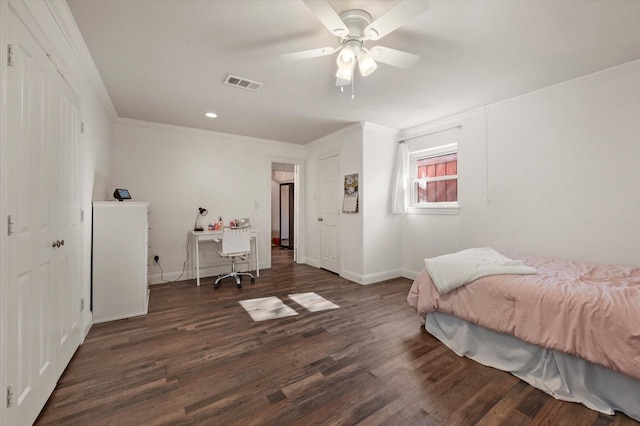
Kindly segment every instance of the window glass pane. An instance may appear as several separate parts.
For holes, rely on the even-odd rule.
[[[446,163],[446,175],[457,175],[457,161],[449,161],[447,162]]]
[[[440,181],[436,182],[436,202],[445,202],[446,200],[446,181]]]
[[[446,201],[456,201],[458,200],[457,195],[457,179],[446,180]]]
[[[457,185],[457,152],[449,152],[449,153],[420,158],[417,154],[413,160],[413,165],[414,187],[412,204],[419,205],[429,204],[446,203],[456,203],[458,200]]]
[[[426,202],[427,200],[427,183],[425,182],[421,182],[416,184],[417,203],[418,202]]]
[[[457,196],[457,179],[449,179],[433,182],[415,182],[417,199],[416,202],[420,203],[429,202],[453,202],[458,201]]]
[[[427,166],[427,170],[428,176],[440,176],[445,175],[445,168],[447,175],[456,174],[457,172],[457,153],[448,154],[442,155],[419,159],[416,162],[418,169],[424,166]],[[436,169],[439,164],[440,166],[439,170],[442,170],[441,174],[436,174]],[[454,172],[450,174],[449,170],[453,167]]]
[[[436,200],[436,182],[429,182],[428,181],[427,186],[426,202],[435,202]]]

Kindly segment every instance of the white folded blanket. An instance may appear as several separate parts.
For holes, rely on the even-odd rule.
[[[425,258],[425,265],[436,288],[442,294],[449,292],[463,285],[485,276],[511,274],[517,275],[534,274],[538,273],[535,269],[526,265],[522,261],[509,259],[491,248],[473,248],[432,258]]]

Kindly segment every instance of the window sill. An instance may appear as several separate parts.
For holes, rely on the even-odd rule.
[[[446,206],[441,206],[407,207],[407,214],[414,214],[437,215],[455,215],[459,214],[460,209],[459,205],[450,205]]]

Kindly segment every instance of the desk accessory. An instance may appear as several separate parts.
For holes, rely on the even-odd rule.
[[[127,189],[115,189],[115,190],[113,194],[114,198],[121,202],[125,199],[131,199],[131,195]]]
[[[200,222],[200,218],[201,216],[205,216],[208,214],[208,210],[204,208],[200,207],[198,208],[198,212],[194,225],[194,231],[203,231],[204,229],[201,224]]]

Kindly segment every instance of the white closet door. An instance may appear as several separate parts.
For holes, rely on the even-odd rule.
[[[12,222],[12,234],[7,237],[8,257],[7,322],[2,344],[6,346],[5,382],[11,391],[10,403],[6,410],[7,425],[32,424],[53,390],[64,366],[79,344],[78,320],[80,313],[80,305],[72,306],[80,291],[79,254],[80,240],[71,230],[76,219],[71,218],[71,199],[78,198],[79,177],[66,174],[78,172],[76,167],[66,172],[67,163],[77,162],[73,138],[63,135],[68,125],[61,122],[69,118],[61,106],[67,89],[63,80],[41,47],[19,19],[12,13],[8,13],[8,43],[12,48],[14,62],[7,67],[7,177],[7,210]],[[58,245],[64,239],[66,244]]]
[[[341,273],[340,260],[340,249],[339,232],[341,201],[341,195],[340,156],[333,156],[320,160],[320,199],[319,204],[320,216],[317,218],[320,223],[320,267],[336,273]]]
[[[63,79],[59,79],[60,83],[60,97],[55,100],[58,128],[58,136],[57,155],[54,155],[56,164],[50,180],[57,187],[50,190],[55,197],[54,203],[56,207],[53,216],[53,227],[56,233],[56,238],[62,245],[54,250],[54,257],[56,276],[56,288],[58,313],[56,319],[56,344],[58,353],[57,372],[61,374],[73,355],[81,340],[81,232],[80,213],[81,209],[80,190],[81,186],[80,129],[81,125],[79,103],[74,92]]]

